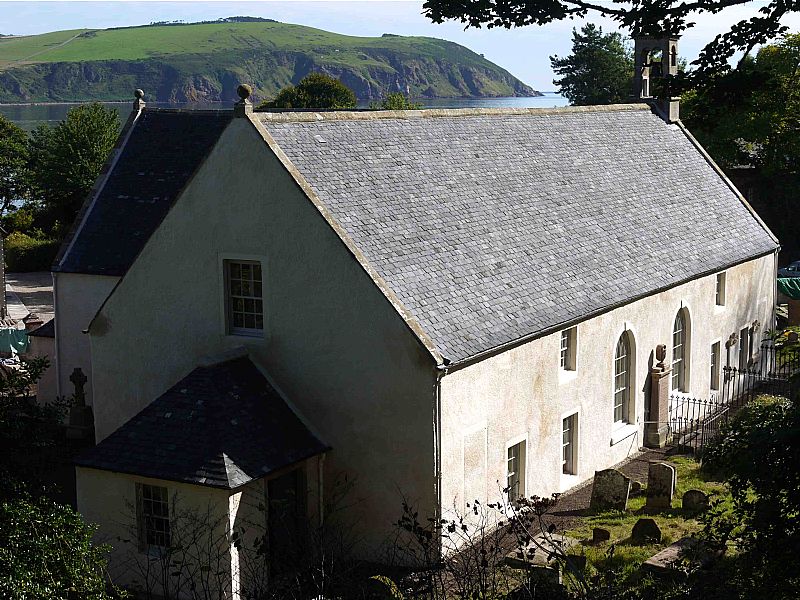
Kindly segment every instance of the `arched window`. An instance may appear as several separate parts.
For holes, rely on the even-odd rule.
[[[671,383],[673,391],[687,392],[687,371],[689,352],[689,332],[685,309],[680,309],[676,315],[673,328],[672,344],[673,348],[672,357],[672,372]]]
[[[631,346],[628,333],[624,332],[620,337],[616,346],[614,362],[614,422],[628,422],[628,411],[630,395],[631,381]]]

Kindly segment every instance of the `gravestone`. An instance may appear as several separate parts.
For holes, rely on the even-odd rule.
[[[701,512],[706,510],[709,505],[709,496],[700,490],[692,489],[684,493],[682,500],[682,508],[692,512]]]
[[[559,534],[547,534],[539,533],[525,546],[514,550],[506,555],[505,562],[509,567],[523,569],[534,567],[544,567],[552,565],[558,556],[566,554],[567,550],[579,544],[577,539]]]
[[[686,537],[681,539],[660,551],[643,563],[642,569],[654,574],[680,578],[686,578],[686,571],[680,567],[681,559],[689,553],[694,559],[699,561],[701,566],[705,566],[723,555],[723,550],[711,548],[696,538]]]
[[[630,492],[631,480],[620,472],[614,469],[607,469],[595,472],[590,503],[590,509],[595,510],[625,510]]]
[[[74,404],[70,407],[68,424],[66,431],[67,438],[73,440],[88,440],[92,438],[94,434],[94,423],[92,407],[86,405],[84,386],[89,380],[80,368],[75,368],[69,379],[73,384],[74,388],[73,399]]]
[[[646,494],[646,509],[651,510],[661,510],[670,508],[676,485],[676,470],[674,466],[666,463],[654,462],[649,464],[648,475],[648,480]]]
[[[644,486],[641,482],[636,480],[632,480],[631,485],[630,492],[631,496],[637,496],[641,493]]]
[[[661,541],[662,533],[656,522],[651,518],[640,518],[634,525],[631,535],[631,542],[636,545],[643,545],[649,543],[656,543]]]
[[[607,529],[595,527],[592,531],[592,543],[595,544],[610,540],[611,532]]]

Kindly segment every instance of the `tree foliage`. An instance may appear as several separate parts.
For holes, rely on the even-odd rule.
[[[77,106],[70,110],[66,118],[54,127],[43,125],[34,130],[30,139],[30,167],[32,191],[40,212],[42,226],[60,237],[71,224],[91,189],[116,141],[119,131],[118,115],[116,109],[109,109],[98,103]]]
[[[423,108],[422,103],[415,103],[410,100],[410,98],[399,92],[388,93],[387,97],[378,102],[374,102],[370,103],[370,109],[375,110],[417,110]]]
[[[4,214],[10,208],[13,201],[25,198],[27,194],[27,134],[4,116],[0,114],[0,214]]]
[[[776,43],[762,47],[754,57],[747,57],[733,70],[715,76],[683,96],[684,120],[717,161],[724,166],[747,165],[757,166],[769,174],[800,175],[800,34],[788,34]]]
[[[749,0],[676,0],[643,1],[639,0],[616,0],[612,2],[584,0],[425,0],[424,12],[435,24],[453,18],[474,27],[519,27],[529,25],[541,25],[566,19],[583,18],[590,14],[606,17],[633,35],[680,35],[693,26],[692,15],[699,13],[716,14],[729,7],[751,4]],[[746,55],[755,47],[765,43],[788,29],[780,23],[781,18],[790,13],[800,11],[800,0],[769,0],[762,7],[752,9],[751,16],[736,23],[726,32],[721,33],[705,46],[697,60],[691,63],[696,67],[687,79],[698,80],[712,73],[726,72],[730,68],[728,62],[737,52],[744,51]]]
[[[572,34],[573,42],[571,55],[562,58],[551,55],[550,60],[554,72],[559,76],[553,83],[559,87],[559,92],[574,105],[595,105],[627,102],[631,95],[633,71],[633,61],[632,54],[619,33],[604,34],[601,27],[589,23],[582,27],[580,32],[574,29]]]
[[[357,104],[355,93],[337,79],[321,73],[311,73],[305,77],[295,86],[288,86],[280,90],[273,100],[263,102],[258,108],[301,109],[348,109],[355,108]]]
[[[728,591],[715,597],[746,598],[762,595],[775,599],[795,598],[800,585],[800,575],[796,568],[796,553],[800,543],[800,406],[784,398],[763,397],[743,409],[724,429],[719,439],[706,450],[704,456],[705,467],[725,475],[732,494],[732,506],[717,506],[708,519],[707,534],[722,543],[733,543],[737,550],[733,567],[723,584]]]
[[[59,505],[45,498],[23,497],[0,504],[0,597],[10,600],[71,600],[75,599],[102,600],[113,597],[108,594],[105,573],[107,547],[94,545],[91,540],[95,528],[86,524],[78,513],[71,508]]]

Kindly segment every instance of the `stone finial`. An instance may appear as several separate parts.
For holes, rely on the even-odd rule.
[[[656,345],[655,357],[658,362],[656,366],[658,369],[663,370],[666,368],[664,362],[667,356],[666,349],[666,345],[662,344]]]
[[[237,94],[240,99],[234,106],[234,113],[235,117],[244,117],[253,112],[253,108],[252,103],[249,98],[253,91],[252,87],[247,84],[240,84],[237,88]]]
[[[134,95],[135,99],[133,105],[133,110],[137,112],[142,110],[145,106],[144,98],[145,92],[141,89],[134,89]]]
[[[726,342],[726,347],[730,348],[731,347],[735,346],[738,340],[738,334],[735,332],[731,334]]]
[[[73,384],[75,389],[74,393],[75,405],[79,407],[85,406],[85,394],[84,387],[88,380],[88,379],[79,367],[76,367],[73,371],[69,379]]]

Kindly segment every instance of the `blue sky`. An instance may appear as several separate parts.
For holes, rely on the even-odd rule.
[[[406,35],[423,35],[447,39],[465,45],[507,69],[534,88],[545,91],[554,89],[548,56],[554,54],[564,55],[570,51],[570,35],[572,27],[581,25],[583,21],[567,21],[540,27],[534,26],[511,30],[464,30],[462,25],[455,23],[433,25],[422,14],[422,2],[413,0],[403,1],[316,1],[206,2],[186,1],[172,2],[140,1],[100,2],[87,1],[61,2],[40,2],[27,0],[16,2],[0,1],[0,33],[21,35],[41,33],[60,29],[93,28],[145,24],[153,21],[172,20],[197,21],[236,15],[259,16],[286,22],[303,24],[350,35],[378,36],[385,32]],[[717,15],[701,15],[696,18],[697,26],[688,31],[681,41],[680,53],[691,61],[709,40],[738,20],[751,16],[764,2],[754,1],[743,7],[731,8]],[[800,31],[800,15],[792,15],[784,22],[795,31]],[[615,29],[611,23],[593,19],[607,30]]]

